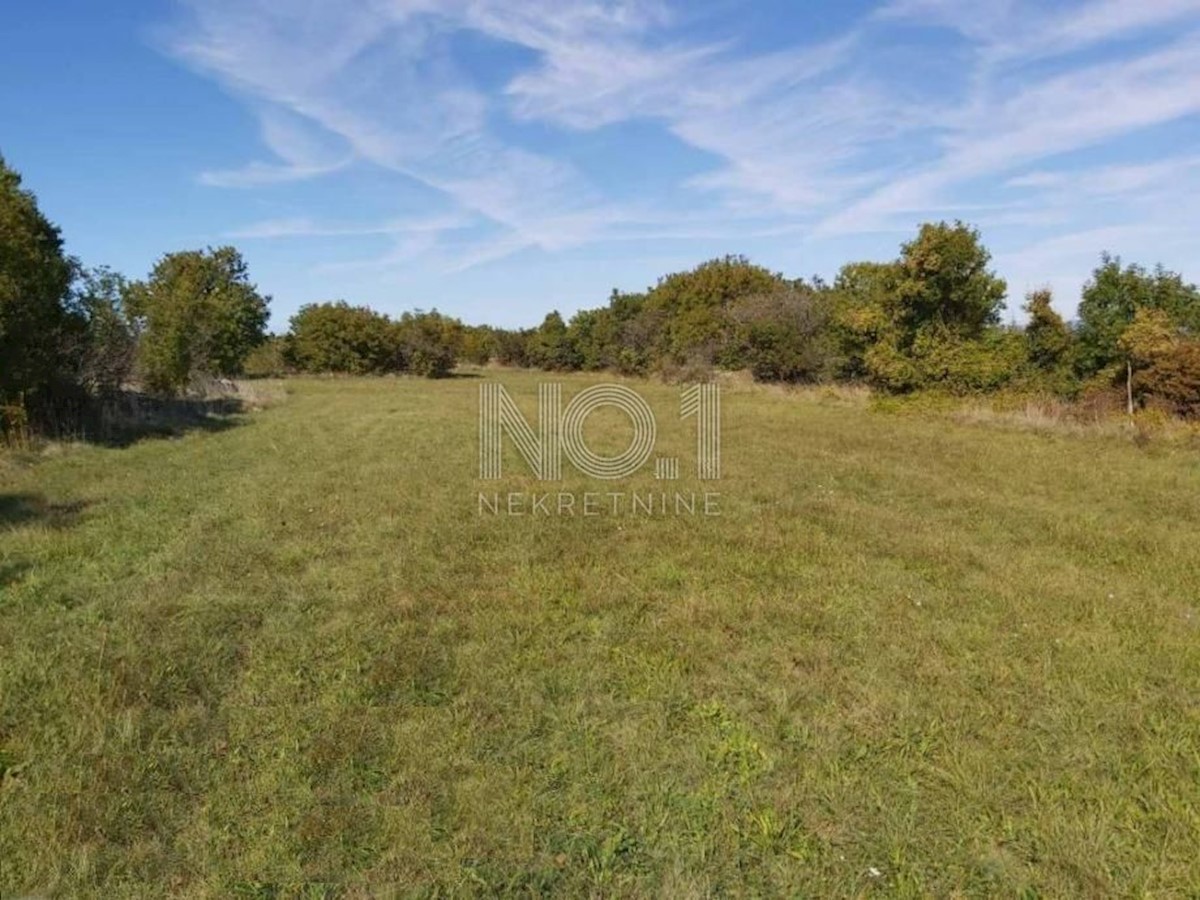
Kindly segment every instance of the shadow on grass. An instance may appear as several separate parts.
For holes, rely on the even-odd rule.
[[[17,585],[22,579],[27,571],[33,567],[27,562],[13,562],[11,563],[0,564],[0,592],[9,587]]]
[[[105,401],[92,417],[91,425],[84,430],[83,440],[117,448],[127,447],[143,439],[178,437],[193,431],[219,432],[238,426],[238,416],[246,410],[246,405],[239,397],[225,397],[201,399],[163,398],[132,392],[126,392],[117,397]]]
[[[240,424],[239,415],[249,410],[246,399],[238,395],[236,386],[231,394],[223,392],[197,397],[162,397],[130,389],[102,398],[88,397],[77,391],[66,396],[50,398],[29,414],[35,426],[17,441],[0,433],[0,445],[16,450],[31,449],[44,440],[79,441],[117,448],[127,447],[146,438],[178,437],[193,431],[222,431]]]
[[[0,528],[20,526],[37,522],[42,522],[54,528],[64,528],[72,525],[89,503],[81,500],[62,503],[51,503],[39,494],[0,494]],[[0,567],[0,584],[13,577],[14,573],[10,571],[11,566]]]

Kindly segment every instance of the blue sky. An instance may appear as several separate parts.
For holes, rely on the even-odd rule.
[[[712,256],[738,252],[789,275],[833,275],[846,260],[891,258],[921,220],[961,218],[980,226],[1016,311],[1026,290],[1050,285],[1062,312],[1073,313],[1079,290],[1102,250],[1200,275],[1200,0],[1088,0],[1084,2],[901,0],[844,3],[627,0],[218,0],[15,3],[5,12],[0,59],[0,151],[24,176],[79,257],[142,277],[162,252],[231,242],[241,247],[261,288],[272,295],[276,330],[302,303],[342,298],[389,312],[434,307],[473,322],[533,325],[551,307],[566,312],[602,304],[613,287],[636,290]]]

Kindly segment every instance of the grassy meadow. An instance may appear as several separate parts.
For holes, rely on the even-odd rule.
[[[510,451],[500,488],[478,482],[479,377],[290,381],[280,402],[213,427],[113,448],[79,444],[0,460],[0,895],[241,897],[536,895],[595,896],[1197,896],[1200,886],[1200,452],[1181,446],[876,410],[862,397],[730,385],[723,394],[722,480],[698,488],[688,473],[694,438],[677,420],[678,388],[632,381],[660,414],[660,450],[684,461],[679,490],[719,490],[720,516],[481,516],[479,491],[543,491]],[[652,467],[616,488],[586,479],[565,463],[562,491],[662,490]],[[493,370],[532,420],[540,375]],[[628,427],[604,410],[588,421],[595,448],[624,446]],[[564,375],[565,396],[604,378]]]

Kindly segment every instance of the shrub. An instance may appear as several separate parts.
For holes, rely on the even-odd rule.
[[[840,366],[834,337],[830,329],[829,306],[816,291],[798,284],[778,289],[769,294],[748,297],[734,303],[729,313],[736,326],[736,338],[740,356],[757,381],[794,382],[818,382],[833,376]]]
[[[723,365],[737,365],[727,356],[732,337],[732,325],[728,313],[730,306],[741,299],[770,293],[787,285],[783,276],[751,263],[743,256],[727,256],[706,262],[691,270],[666,276],[645,296],[644,307],[646,332],[653,333],[653,355],[661,362],[682,362],[695,350],[711,351]]]
[[[460,341],[462,326],[458,321],[442,315],[435,310],[428,312],[405,313],[395,325],[395,332],[401,369],[423,377],[440,378],[449,375],[458,362],[456,348]]]
[[[286,342],[284,338],[276,336],[270,336],[261,344],[250,352],[243,365],[243,376],[253,379],[262,378],[277,378],[286,375],[288,370],[285,353],[286,349]]]
[[[397,331],[388,317],[365,307],[354,307],[344,301],[304,305],[291,320],[285,351],[285,361],[300,371],[314,373],[375,374],[403,369],[403,362]]]
[[[1181,416],[1192,417],[1200,415],[1200,341],[1182,335],[1168,313],[1161,309],[1141,308],[1135,315],[1133,321],[1119,339],[1118,347],[1127,357],[1127,373],[1132,375],[1130,386],[1136,399],[1143,407],[1158,404]]]
[[[580,369],[583,360],[574,345],[571,334],[560,313],[552,310],[545,318],[540,326],[530,334],[526,346],[529,365],[549,371],[568,371]]]

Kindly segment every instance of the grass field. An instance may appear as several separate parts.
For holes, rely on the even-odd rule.
[[[85,446],[0,461],[0,895],[125,896],[605,895],[1198,895],[1200,887],[1200,455],[1196,451],[875,411],[862,401],[734,386],[724,393],[720,516],[480,516],[477,473],[478,378],[290,381],[287,400],[221,427],[114,449]],[[537,376],[494,372],[532,417]],[[602,411],[588,422],[597,446],[626,437]],[[658,411],[678,407],[675,387],[637,383]],[[503,490],[541,490],[510,455]],[[687,431],[663,426],[663,449],[690,460]],[[565,468],[564,491],[607,490]],[[564,377],[566,395],[597,379]],[[662,489],[649,470],[631,486]]]

